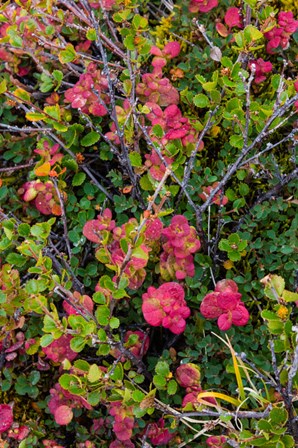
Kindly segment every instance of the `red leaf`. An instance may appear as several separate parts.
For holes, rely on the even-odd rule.
[[[227,331],[232,325],[232,314],[229,312],[222,314],[221,315],[218,319],[217,323],[220,330],[223,331]]]
[[[13,416],[12,407],[6,404],[1,404],[0,407],[0,434],[8,430],[11,426],[13,422]]]
[[[54,417],[57,424],[62,425],[66,425],[70,423],[73,417],[73,413],[71,408],[69,406],[63,405],[57,408],[54,414]]]
[[[213,292],[206,295],[203,300],[200,307],[200,311],[203,316],[207,319],[213,319],[217,318],[221,315],[222,311],[219,307],[217,302],[218,296],[219,295],[217,292]]]

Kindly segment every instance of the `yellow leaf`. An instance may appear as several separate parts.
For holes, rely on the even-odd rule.
[[[21,88],[17,88],[13,93],[16,97],[26,102],[30,102],[30,94],[25,90]]]
[[[239,400],[229,396],[228,395],[216,392],[202,392],[198,394],[197,399],[198,400],[205,398],[216,398],[221,399],[230,403],[236,406],[237,407],[241,405],[241,403]]]
[[[228,346],[230,350],[232,357],[235,374],[238,386],[239,394],[242,401],[243,401],[246,399],[246,395],[244,389],[242,380],[235,352],[228,337],[226,335],[226,337],[228,341]]]
[[[35,112],[29,112],[27,113],[26,114],[26,119],[33,122],[42,120],[46,118],[46,117],[43,113]]]
[[[34,174],[35,172],[36,176],[47,176],[49,173],[51,169],[51,166],[49,162],[46,162],[39,166],[34,169]]]

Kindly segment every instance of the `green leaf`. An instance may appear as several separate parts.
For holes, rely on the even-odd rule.
[[[278,320],[278,321],[280,320],[278,316],[274,312],[267,310],[263,310],[261,313],[262,318],[268,320]]]
[[[153,380],[154,385],[159,389],[161,388],[162,390],[166,385],[166,378],[163,377],[165,376],[159,375],[154,375]]]
[[[208,107],[210,105],[209,100],[207,96],[203,94],[198,94],[193,98],[193,102],[196,107],[203,108]]]
[[[75,174],[72,180],[72,185],[74,186],[78,186],[82,185],[86,178],[86,174],[82,172],[80,172]]]
[[[240,48],[241,50],[244,46],[244,36],[242,31],[234,34],[233,35],[233,36],[235,40],[235,41]]]
[[[167,391],[169,395],[175,395],[177,391],[177,386],[178,386],[176,381],[173,379],[169,381],[167,385]]]
[[[75,172],[78,171],[78,165],[77,163],[71,156],[67,155],[62,159],[62,165],[71,170]]]
[[[79,352],[83,350],[87,342],[85,338],[81,336],[76,336],[72,338],[70,342],[70,348],[75,352]]]
[[[92,406],[97,406],[101,400],[101,393],[98,391],[93,391],[89,393],[88,392],[87,399],[88,403]]]
[[[135,390],[134,392],[133,390],[132,396],[133,400],[138,403],[139,403],[144,399],[145,395],[144,393],[139,390]]]
[[[135,36],[133,35],[128,35],[124,40],[123,42],[126,48],[131,51],[135,50]]]
[[[151,181],[150,180],[147,174],[144,174],[140,179],[140,185],[142,189],[142,190],[146,191],[150,191],[154,190],[154,188]]]
[[[99,324],[104,326],[108,325],[110,316],[110,309],[106,306],[102,305],[104,306],[98,306],[95,312],[95,316]]]
[[[44,108],[44,112],[52,118],[60,122],[61,116],[60,108],[58,104],[55,105],[51,106],[45,106]]]
[[[63,64],[69,63],[75,60],[78,56],[72,44],[68,43],[65,48],[64,50],[60,51],[60,53],[58,55],[59,61]]]
[[[82,138],[80,143],[81,143],[82,146],[88,147],[93,145],[99,141],[100,137],[100,135],[95,131],[91,131]]]
[[[5,93],[7,90],[7,84],[6,79],[3,79],[0,83],[0,94]]]
[[[244,0],[244,4],[245,3],[251,7],[253,9],[254,9],[256,5],[258,0]]]
[[[269,421],[265,420],[266,419],[262,419],[258,422],[258,426],[259,430],[266,431],[266,432],[270,432],[272,428],[272,427]]]
[[[136,29],[143,28],[143,29],[147,27],[148,23],[148,21],[147,19],[143,17],[138,14],[136,14],[133,18],[132,22],[132,26]]]
[[[29,279],[25,285],[25,291],[29,294],[35,294],[44,291],[46,288],[47,290],[47,280],[41,279],[37,280],[33,279],[30,280]]]
[[[219,242],[219,246],[218,246],[220,250],[225,251],[227,252],[231,250],[231,247],[229,241],[227,239],[223,239]]]
[[[134,151],[129,154],[129,158],[132,166],[135,167],[141,167],[142,165],[142,160],[141,156],[138,152]]]
[[[27,260],[23,255],[17,254],[13,252],[9,254],[8,254],[6,258],[6,261],[9,263],[14,265],[18,267],[22,267],[25,264]]]
[[[97,34],[95,29],[94,28],[90,28],[90,30],[89,28],[86,34],[86,38],[91,41],[95,41],[97,38]]]
[[[234,261],[232,262],[241,260],[241,254],[240,256],[239,252],[235,251],[230,251],[229,250],[228,255],[229,260]]]
[[[119,328],[120,324],[120,320],[118,318],[114,317],[112,317],[109,322],[109,325],[111,329],[115,329]]]
[[[26,113],[26,119],[32,122],[44,120],[46,117],[47,116],[42,113],[36,112],[30,112]]]
[[[152,127],[152,132],[154,135],[155,136],[159,138],[163,137],[164,133],[164,131],[162,127],[160,126],[162,125],[157,124]]]
[[[247,42],[250,43],[253,41],[259,40],[259,39],[263,38],[263,33],[256,28],[256,27],[252,25],[248,25],[244,30],[244,36]]]
[[[243,148],[244,140],[242,136],[238,135],[232,135],[229,140],[231,146],[241,149]]]
[[[30,234],[30,225],[25,223],[23,223],[18,226],[18,234],[23,237],[28,237]]]
[[[266,296],[273,300],[277,300],[280,296],[281,297],[284,291],[285,286],[285,282],[283,278],[283,277],[276,275],[268,275],[270,276],[266,277],[266,281],[265,285],[264,292]]]
[[[5,185],[1,187],[0,190],[0,199],[1,201],[7,197],[9,191],[7,187],[7,185],[6,187]]]
[[[102,305],[106,304],[107,300],[103,293],[101,292],[97,292],[93,294],[92,298],[95,303]]]
[[[292,292],[285,290],[284,290],[282,294],[282,298],[287,302],[294,302],[298,301],[298,293]]]
[[[13,92],[16,97],[24,101],[25,102],[30,102],[31,100],[30,94],[25,90],[21,88],[18,88]]]
[[[87,377],[88,381],[89,381],[92,383],[93,383],[99,380],[102,376],[102,372],[96,364],[92,364],[90,367]]]
[[[243,183],[240,183],[239,188],[239,192],[242,196],[246,196],[249,192],[250,190],[248,185]]]
[[[286,423],[288,419],[288,415],[287,411],[283,408],[278,408],[276,407],[270,411],[269,418],[270,421],[272,426],[284,426]]]
[[[111,378],[115,381],[122,381],[123,379],[124,374],[123,367],[121,363],[118,363],[115,369],[113,365],[112,365],[110,370],[108,373],[110,378]]]
[[[160,361],[156,364],[155,368],[155,371],[156,373],[165,377],[167,377],[169,375],[170,371],[168,363],[165,361]]]
[[[46,347],[51,344],[54,340],[54,336],[53,338],[52,334],[47,334],[43,335],[40,339],[40,346],[42,347]]]

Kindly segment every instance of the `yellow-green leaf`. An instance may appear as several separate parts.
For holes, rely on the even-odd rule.
[[[0,83],[0,94],[4,93],[5,91],[6,93],[7,88],[7,84],[5,79],[3,79]]]
[[[282,296],[283,299],[287,302],[291,302],[298,301],[298,293],[293,292],[286,290],[284,290]]]
[[[26,102],[30,102],[31,98],[30,99],[30,94],[25,90],[21,88],[17,88],[13,93],[16,97]]]
[[[67,44],[64,50],[61,51],[58,55],[59,60],[62,64],[69,63],[73,61],[77,58],[77,54],[72,44]]]
[[[36,112],[29,112],[27,113],[26,114],[26,119],[33,122],[43,120],[47,117],[42,113]]]
[[[214,392],[202,392],[198,394],[197,399],[198,400],[206,398],[217,398],[228,402],[236,406],[237,407],[241,405],[241,403],[239,400],[222,393]]]

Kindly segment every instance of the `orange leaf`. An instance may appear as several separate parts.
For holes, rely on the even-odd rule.
[[[37,167],[34,169],[34,173],[38,176],[47,176],[49,173],[51,169],[51,166],[49,162],[46,162],[41,165]]]
[[[56,204],[54,204],[51,211],[52,211],[53,214],[57,216],[61,216],[62,212],[60,205]]]

